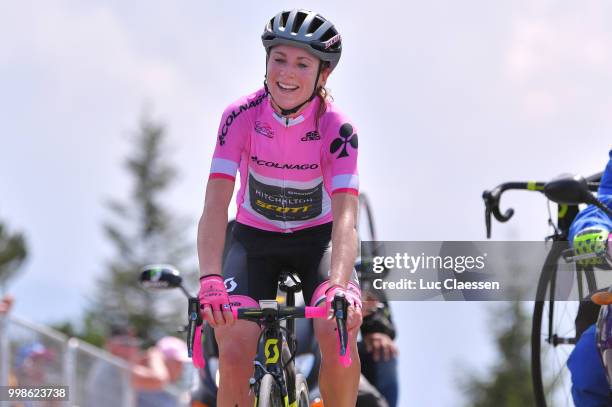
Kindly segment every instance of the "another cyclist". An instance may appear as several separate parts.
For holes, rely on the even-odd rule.
[[[367,290],[363,288],[363,323],[361,329],[362,341],[358,344],[360,355],[362,374],[384,397],[390,407],[396,407],[398,396],[397,357],[398,351],[395,341],[396,330],[392,320],[389,306],[385,298],[378,298]]]
[[[356,339],[361,320],[360,297],[354,266],[357,250],[356,217],[358,204],[357,135],[354,126],[331,102],[325,89],[326,81],[340,59],[342,45],[340,36],[332,23],[315,13],[303,9],[279,12],[265,27],[262,39],[266,52],[266,77],[263,88],[231,104],[223,113],[206,192],[205,204],[198,231],[198,250],[201,274],[200,300],[203,318],[214,327],[219,349],[220,384],[217,400],[220,406],[245,406],[253,403],[248,386],[259,333],[257,325],[244,321],[234,321],[230,309],[230,293],[234,302],[252,306],[245,296],[258,300],[275,298],[278,274],[281,268],[288,266],[296,269],[303,284],[304,297],[313,304],[330,303],[336,293],[342,293],[349,301],[348,325],[353,363],[348,369],[340,366],[334,320],[316,320],[314,324],[322,355],[319,385],[325,403],[334,406],[355,406],[360,370]],[[221,262],[228,211],[238,169],[240,173],[240,188],[237,195],[237,222],[226,262],[222,271]],[[330,280],[322,281],[318,269],[324,269]]]
[[[579,407],[604,406],[611,405],[610,388],[596,344],[596,325],[591,325],[580,337],[568,360],[568,367],[572,376],[572,393],[575,405]],[[584,254],[608,250],[608,254],[612,256],[612,220],[602,211],[594,206],[589,206],[578,214],[571,226],[569,239],[573,244],[575,254]],[[598,194],[599,199],[612,209],[612,151],[610,151],[610,158],[600,183]],[[595,265],[605,260],[600,257],[588,260],[582,260]]]

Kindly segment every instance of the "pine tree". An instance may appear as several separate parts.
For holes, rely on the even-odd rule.
[[[18,233],[11,234],[3,223],[0,222],[0,293],[5,293],[7,282],[11,279],[20,271],[23,263],[27,256],[27,250],[25,240],[22,234]]]
[[[108,205],[113,218],[104,224],[105,233],[115,249],[115,254],[109,262],[103,277],[98,281],[97,292],[93,305],[85,318],[90,332],[95,326],[106,327],[117,320],[127,320],[148,344],[163,332],[172,332],[185,321],[186,301],[179,292],[148,292],[138,285],[139,271],[144,265],[154,263],[170,263],[180,268],[186,281],[195,276],[195,268],[186,268],[184,264],[193,264],[195,247],[184,235],[184,230],[189,230],[187,223],[161,202],[177,175],[175,168],[170,164],[166,156],[166,132],[164,126],[146,118],[141,121],[139,130],[133,139],[133,151],[125,162],[126,168],[133,181],[131,196],[127,202],[111,201]],[[91,332],[80,336],[92,336]],[[92,320],[99,322],[92,325]]]
[[[496,337],[496,344],[499,355],[499,362],[495,364],[485,378],[473,376],[464,381],[461,385],[468,399],[468,405],[472,407],[522,407],[535,405],[532,387],[529,354],[529,319],[526,315],[521,302],[507,302],[502,306],[496,308],[491,317],[493,327]]]

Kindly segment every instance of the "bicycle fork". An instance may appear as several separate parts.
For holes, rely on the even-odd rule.
[[[283,364],[290,360],[290,352],[286,342],[281,332],[267,327],[263,335],[263,341],[260,341],[257,359],[253,362],[254,368],[254,376],[248,380],[255,397],[255,406],[257,406],[261,382],[264,376],[268,374],[272,376],[276,382],[280,391],[281,398],[285,407],[293,407],[297,406],[296,392],[295,387],[295,377],[294,362],[291,360],[287,366]]]

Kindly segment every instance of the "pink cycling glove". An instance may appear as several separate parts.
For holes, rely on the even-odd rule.
[[[329,310],[332,306],[332,303],[334,298],[337,293],[342,293],[348,302],[349,306],[357,307],[362,308],[361,295],[361,290],[352,283],[349,283],[347,289],[339,285],[335,285],[328,288],[325,293],[326,295],[326,305]]]
[[[207,305],[211,307],[212,311],[230,311],[229,297],[222,276],[215,274],[211,274],[200,277],[200,285],[199,298],[201,310],[204,310]]]

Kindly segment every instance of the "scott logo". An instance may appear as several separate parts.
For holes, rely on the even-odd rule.
[[[268,123],[264,123],[256,120],[255,125],[255,131],[259,134],[269,138],[273,138],[274,134],[274,132],[270,125]]]
[[[237,285],[238,284],[234,281],[234,277],[232,277],[230,278],[225,280],[224,283],[226,290],[228,293],[232,292],[236,289]]]
[[[307,205],[296,207],[285,207],[266,203],[256,198],[255,204],[260,207],[277,212],[282,213],[307,213],[310,208],[312,208],[312,205]]]
[[[301,141],[314,141],[322,139],[317,131],[313,131],[312,132],[308,132],[305,136],[301,138]]]
[[[339,132],[339,138],[334,139],[330,146],[330,152],[333,154],[337,152],[341,148],[343,149],[336,158],[348,157],[347,145],[350,144],[354,149],[358,149],[358,135],[353,133],[353,128],[350,123],[345,123],[340,127]]]
[[[266,359],[265,364],[272,364],[277,363],[279,358],[280,354],[278,346],[278,339],[268,339],[265,344],[264,349]]]

